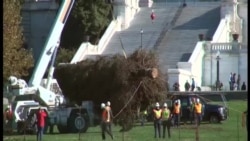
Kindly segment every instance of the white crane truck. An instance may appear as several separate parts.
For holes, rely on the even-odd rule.
[[[42,106],[46,111],[48,115],[46,120],[47,125],[57,125],[58,129],[60,133],[69,133],[84,132],[88,129],[89,123],[89,116],[86,108],[81,106],[73,105],[69,106],[67,103],[57,82],[56,79],[53,79],[54,63],[57,52],[60,42],[60,38],[61,34],[71,10],[74,4],[75,0],[62,0],[54,25],[52,26],[50,34],[49,34],[43,50],[37,63],[31,78],[28,84],[23,80],[12,76],[9,77],[10,86],[9,89],[12,94],[16,96],[11,106],[14,116],[14,123],[22,122],[28,119],[27,114],[35,110]],[[47,68],[49,68],[48,77],[47,79],[43,79],[44,75],[46,72]],[[21,127],[17,127],[18,132],[19,131]]]

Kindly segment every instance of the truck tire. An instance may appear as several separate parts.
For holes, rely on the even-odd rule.
[[[215,114],[210,115],[210,118],[209,119],[210,123],[220,123],[219,117]]]
[[[68,129],[67,126],[57,125],[57,130],[58,128],[59,133],[64,134],[64,133],[68,133]]]
[[[71,115],[68,121],[68,125],[69,127],[70,133],[78,133],[80,131],[83,133],[87,131],[88,127],[88,125],[85,118],[84,117],[77,114],[78,113],[75,113],[71,114]]]

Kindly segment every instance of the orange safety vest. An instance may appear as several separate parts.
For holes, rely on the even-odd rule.
[[[155,109],[153,110],[155,119],[160,119],[161,118],[162,110],[161,109],[157,110]]]
[[[195,113],[201,114],[202,110],[202,106],[199,102],[198,104],[195,104],[194,108],[195,106]]]
[[[112,111],[110,106],[106,106],[105,108],[108,112],[109,114],[108,115],[110,120],[112,120],[113,116]]]
[[[106,109],[104,109],[102,113],[102,120],[105,122],[110,122],[110,115],[108,110]]]
[[[174,109],[173,113],[178,114],[180,113],[180,105],[178,104],[179,105],[174,105]]]
[[[5,111],[5,116],[7,120],[12,120],[13,119],[13,115],[12,111],[8,110]]]

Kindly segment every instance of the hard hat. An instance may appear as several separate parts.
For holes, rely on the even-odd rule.
[[[165,103],[164,102],[163,107],[167,107],[167,103]]]
[[[200,101],[200,99],[198,98],[196,100],[198,104]]]
[[[178,103],[178,100],[175,100],[175,103]]]
[[[103,103],[101,103],[101,107],[102,109],[105,108],[105,104]]]
[[[177,100],[179,104],[181,103],[180,99]]]
[[[107,101],[107,106],[110,106],[111,104],[111,102],[109,101]]]
[[[155,106],[158,107],[160,106],[158,102],[157,101]]]
[[[17,83],[18,82],[16,77],[12,76],[11,75],[8,79],[8,80],[11,86],[12,85],[16,85]]]

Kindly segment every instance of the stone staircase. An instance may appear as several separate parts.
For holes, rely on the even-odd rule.
[[[162,29],[166,27],[170,24],[174,17],[179,7],[178,5],[170,5],[166,7],[165,5],[158,5],[152,4],[154,5],[150,8],[146,7],[142,7],[131,22],[129,27],[125,30],[121,31],[117,31],[113,36],[107,46],[102,55],[107,55],[119,53],[119,54],[123,54],[122,46],[122,44],[124,48],[127,55],[132,53],[137,49],[141,47],[141,43],[143,49],[153,49],[158,39],[162,32]],[[153,8],[155,15],[156,13],[156,18],[153,23],[150,18],[150,15]],[[141,33],[141,28],[143,31],[142,35]]]
[[[202,2],[186,1],[187,5],[186,7],[182,7],[182,2],[154,2],[151,8],[143,7],[140,10],[136,15],[130,25],[126,30],[120,31],[115,33],[108,44],[102,55],[123,54],[123,46],[127,55],[134,52],[134,51],[142,46],[143,49],[147,49],[154,50],[159,53],[161,69],[165,73],[168,68],[176,68],[176,64],[181,60],[187,62],[198,40],[198,34],[203,34],[207,37],[211,38],[216,30],[218,25],[220,21],[220,2]],[[150,16],[152,9],[156,15],[156,20],[152,23]],[[141,28],[143,32],[141,35]]]
[[[181,61],[185,62],[188,61],[190,56],[193,51],[198,40],[198,34],[204,34],[206,38],[211,38],[216,30],[220,21],[220,3],[216,2],[198,2],[194,3],[190,2],[192,3],[187,3],[187,7],[183,8],[180,15],[175,23],[165,34],[159,45],[156,47],[160,57],[160,63],[163,71],[167,73],[167,69],[172,68],[177,68],[177,62]]]

